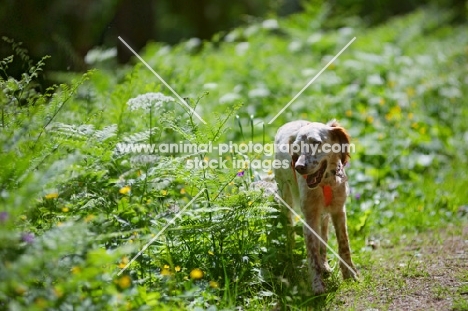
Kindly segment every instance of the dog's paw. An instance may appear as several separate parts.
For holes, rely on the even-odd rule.
[[[322,278],[318,277],[315,277],[313,281],[312,287],[314,295],[320,295],[325,293],[326,292],[326,288]]]
[[[329,266],[328,262],[323,263],[320,268],[323,276],[326,278],[330,276],[333,271],[333,269]]]
[[[352,270],[354,270],[353,272],[348,269],[349,268],[344,268],[344,270],[342,270],[343,278],[343,279],[348,280],[352,280],[360,282],[359,281],[359,274],[355,268]]]
[[[326,293],[326,287],[324,286],[320,287],[314,287],[313,290],[314,295],[321,295]]]

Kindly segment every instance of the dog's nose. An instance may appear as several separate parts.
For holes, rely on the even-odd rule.
[[[297,171],[302,174],[303,173],[306,171],[306,166],[301,164],[297,164],[296,162],[295,167],[296,171]]]
[[[298,159],[296,163],[295,164],[295,168],[300,174],[305,173],[306,169],[305,160],[305,158],[302,154]]]

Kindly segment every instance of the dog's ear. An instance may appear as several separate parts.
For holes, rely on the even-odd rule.
[[[349,151],[350,137],[350,136],[344,128],[340,126],[338,122],[334,120],[327,123],[331,128],[330,133],[331,131],[331,137],[333,141],[339,143],[341,147],[341,161],[343,165],[346,165],[350,157]]]
[[[340,125],[336,119],[333,119],[329,121],[329,123],[328,121],[326,125],[330,126],[331,127],[340,127]]]
[[[294,142],[296,138],[297,133],[295,133],[295,134],[289,137],[289,153],[292,159],[292,163],[293,163],[297,162],[298,158],[298,155],[293,152],[292,149],[292,145]]]

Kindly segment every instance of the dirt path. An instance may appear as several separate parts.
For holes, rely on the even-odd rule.
[[[374,251],[369,251],[368,258],[364,259],[365,264],[360,268],[362,280],[359,285],[344,285],[336,294],[331,310],[429,310],[468,310],[468,225],[461,227],[449,227],[439,231],[427,232],[423,234],[394,237],[392,242],[384,243]]]

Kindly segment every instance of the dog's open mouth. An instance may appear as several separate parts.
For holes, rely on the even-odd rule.
[[[327,162],[328,161],[324,160],[317,171],[313,173],[308,175],[304,175],[304,178],[306,178],[306,180],[308,187],[312,189],[317,187],[320,183],[321,182],[327,167]]]

